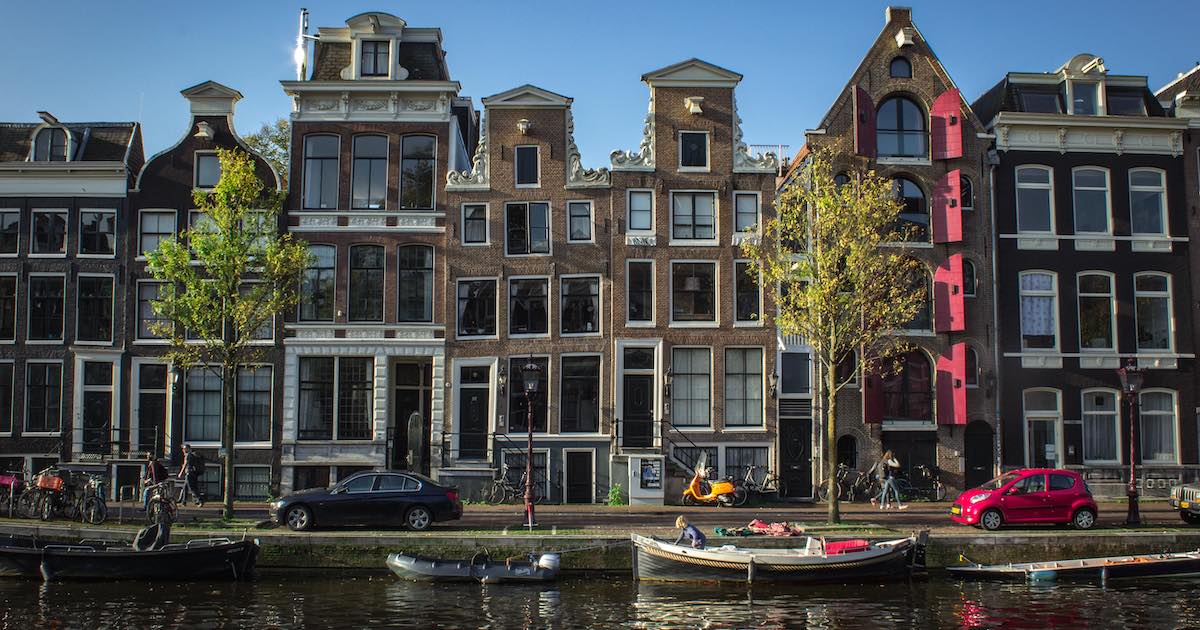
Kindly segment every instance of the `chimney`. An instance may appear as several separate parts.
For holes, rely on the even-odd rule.
[[[890,6],[885,9],[885,23],[888,24],[895,22],[905,25],[911,24],[911,8],[903,6]]]

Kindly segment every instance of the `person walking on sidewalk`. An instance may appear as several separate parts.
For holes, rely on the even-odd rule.
[[[690,539],[692,547],[696,549],[705,549],[706,538],[700,530],[687,522],[683,516],[679,516],[676,521],[676,528],[682,530],[675,543],[677,545],[681,544],[685,539]]]
[[[204,466],[204,461],[202,456],[192,450],[190,444],[184,444],[182,448],[184,457],[178,476],[185,479],[185,485],[181,493],[180,504],[185,506],[190,493],[198,507],[203,507],[204,499],[199,490],[199,478]]]
[[[884,510],[889,509],[889,496],[893,497],[897,509],[904,510],[908,506],[902,503],[895,481],[895,474],[900,470],[900,465],[894,455],[893,451],[887,450],[876,466],[877,470],[882,480],[882,488],[878,497],[871,499],[871,504],[875,506],[878,502],[879,509]]]

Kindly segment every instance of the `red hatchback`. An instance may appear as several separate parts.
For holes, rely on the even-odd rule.
[[[951,517],[954,522],[982,527],[988,530],[996,530],[1004,524],[1031,523],[1073,524],[1077,529],[1089,529],[1096,523],[1098,508],[1083,478],[1076,472],[1058,469],[1022,469],[1006,473],[976,488],[965,491],[956,499],[951,508]]]

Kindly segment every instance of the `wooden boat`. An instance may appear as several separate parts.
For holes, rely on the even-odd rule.
[[[400,553],[390,554],[386,561],[388,567],[399,577],[417,581],[497,583],[502,582],[548,582],[556,579],[559,571],[560,555],[549,553],[525,560],[514,560],[492,561],[483,551],[468,560],[444,560]]]
[[[804,546],[793,548],[741,548],[729,545],[699,549],[633,534],[635,579],[667,581],[721,581],[742,582],[779,581],[815,583],[876,581],[908,577],[915,570],[923,570],[926,533],[919,536],[873,543],[864,540],[825,543],[821,538],[808,537]]]
[[[35,578],[47,581],[66,580],[161,580],[178,581],[201,580],[237,580],[249,578],[254,571],[259,545],[256,540],[233,541],[226,538],[213,538],[166,545],[150,550],[137,550],[133,547],[112,545],[102,542],[56,543],[26,538],[0,538],[0,576]]]
[[[1026,579],[1032,581],[1049,581],[1073,579],[1096,579],[1102,582],[1112,579],[1157,577],[1176,577],[1200,574],[1200,550],[1190,552],[1147,554],[1061,560],[1053,561],[986,565],[975,563],[946,567],[952,574],[964,578],[999,579]]]

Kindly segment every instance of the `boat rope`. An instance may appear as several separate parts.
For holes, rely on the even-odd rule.
[[[632,541],[628,540],[622,540],[603,544],[559,550],[545,550],[540,553],[546,553],[561,554],[573,552],[588,551],[607,548],[617,546],[629,545]]]

